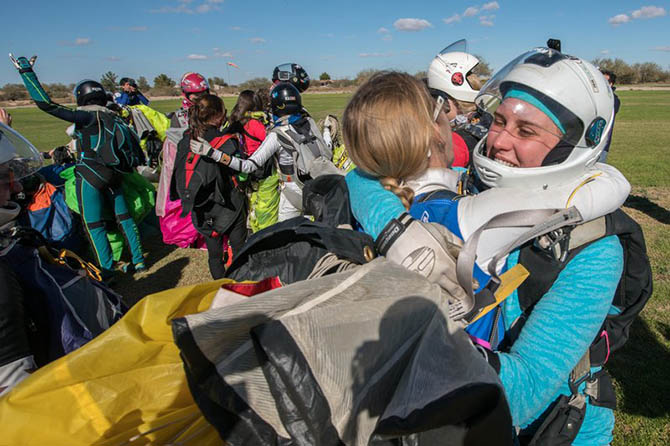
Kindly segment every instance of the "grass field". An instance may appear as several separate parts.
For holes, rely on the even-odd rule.
[[[654,273],[654,294],[639,320],[634,324],[628,344],[612,358],[608,367],[615,381],[618,397],[617,420],[614,445],[644,445],[665,446],[670,444],[670,131],[670,91],[623,91],[619,93],[622,105],[617,118],[609,162],[621,170],[633,185],[633,190],[624,208],[643,226]],[[207,281],[209,277],[205,252],[175,249],[164,245],[155,237],[146,241],[151,269],[147,272],[122,279],[117,289],[131,303],[148,294],[173,287]],[[20,131],[41,150],[47,150],[69,141],[64,132],[66,125],[34,108],[13,109],[14,127]],[[327,113],[341,115],[349,96],[345,94],[311,95],[304,96],[304,104],[317,120]],[[152,103],[156,109],[166,112],[178,108],[179,101],[171,100]],[[224,98],[229,111],[234,103],[234,98]]]

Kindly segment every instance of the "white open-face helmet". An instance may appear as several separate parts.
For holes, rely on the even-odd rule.
[[[468,76],[480,62],[477,58],[466,51],[467,47],[465,40],[460,40],[442,50],[433,60],[430,65],[428,71],[428,84],[429,88],[439,90],[458,100],[473,103],[479,91],[472,88],[468,80]]]
[[[487,157],[486,138],[480,141],[473,151],[473,163],[482,182],[491,187],[509,187],[546,188],[558,186],[579,177],[598,160],[607,140],[606,136],[611,129],[614,114],[612,90],[598,69],[587,61],[546,48],[536,48],[516,58],[493,76],[482,88],[475,101],[479,108],[493,115],[500,104],[507,98],[516,99],[513,113],[523,116],[524,108],[533,107],[545,113],[557,125],[551,130],[560,138],[560,142],[548,153],[541,167],[525,168],[510,166]]]
[[[19,180],[37,171],[42,165],[42,157],[39,151],[25,138],[15,130],[0,122],[0,166],[6,169],[11,169],[13,179]]]

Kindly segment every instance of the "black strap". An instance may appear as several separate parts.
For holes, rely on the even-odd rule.
[[[392,219],[384,228],[375,241],[375,248],[381,255],[385,255],[390,247],[405,230],[407,226],[412,220],[408,213],[404,213],[396,219]]]
[[[241,130],[241,131],[245,136],[250,138],[255,141],[260,142],[262,142],[262,140],[252,135],[245,130],[243,126]]]
[[[432,200],[441,199],[452,200],[458,197],[459,195],[458,193],[451,191],[447,189],[438,189],[424,194],[416,201],[421,203]]]

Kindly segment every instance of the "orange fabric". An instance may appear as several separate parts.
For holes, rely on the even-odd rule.
[[[47,208],[51,207],[51,196],[56,192],[56,187],[49,183],[44,182],[40,187],[33,197],[32,200],[28,206],[28,210],[32,212],[38,211]]]
[[[215,149],[219,149],[224,145],[227,140],[228,140],[235,136],[232,134],[227,134],[217,137],[213,138],[210,142],[210,145]]]

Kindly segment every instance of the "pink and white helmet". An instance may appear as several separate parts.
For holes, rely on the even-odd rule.
[[[471,87],[467,77],[479,63],[478,59],[467,52],[467,44],[463,39],[449,46],[443,50],[434,58],[429,67],[428,74],[428,84],[429,88],[436,89],[441,91],[458,100],[468,102],[473,102],[479,91]]]
[[[198,93],[208,92],[210,88],[207,79],[201,74],[193,72],[188,72],[183,75],[180,82],[180,85],[183,97],[182,104],[184,108],[188,108],[193,105],[188,96],[191,94]]]

